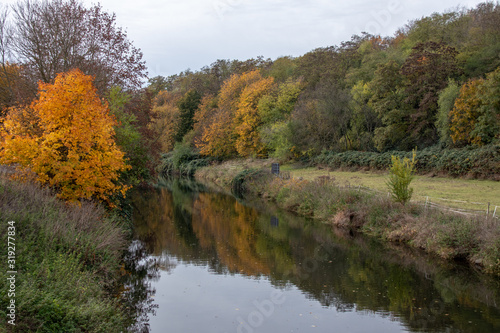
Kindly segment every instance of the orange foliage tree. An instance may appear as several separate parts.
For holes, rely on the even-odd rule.
[[[53,84],[39,83],[39,97],[32,102],[30,106],[25,108],[11,109],[6,117],[0,130],[0,163],[16,165],[24,170],[30,170],[36,174],[38,181],[56,188],[59,197],[69,201],[94,198],[109,202],[109,196],[118,191],[125,192],[126,188],[116,183],[120,172],[130,168],[124,161],[124,153],[116,146],[113,127],[116,121],[110,114],[107,104],[101,101],[93,84],[93,78],[83,74],[78,68],[65,73],[58,74]]]
[[[253,132],[260,123],[260,117],[257,111],[258,102],[272,84],[273,79],[264,79],[258,70],[254,70],[240,75],[235,73],[230,79],[225,81],[218,96],[217,105],[217,109],[211,112],[211,118],[213,121],[205,128],[197,145],[200,150],[201,154],[226,158],[234,156],[239,153],[242,156],[247,156],[252,153],[258,153],[263,149],[262,145],[258,146],[258,132]],[[203,100],[200,109],[204,109]],[[195,115],[195,119],[200,118]]]
[[[252,155],[263,156],[265,152],[265,148],[260,138],[259,129],[263,125],[258,109],[259,102],[262,97],[268,94],[274,83],[274,79],[270,77],[268,78],[262,78],[244,88],[239,99],[238,107],[234,119],[234,130],[237,136],[235,144],[236,149],[240,156],[245,157]]]
[[[155,117],[149,125],[151,129],[155,134],[160,142],[161,150],[165,152],[172,150],[174,147],[176,130],[180,121],[180,112],[177,105],[182,96],[179,94],[166,91],[161,91],[155,98],[153,102],[153,107],[152,111]]]
[[[454,143],[465,143],[467,144],[475,141],[475,138],[471,137],[471,133],[474,129],[479,115],[482,102],[479,93],[481,87],[484,83],[484,79],[475,79],[477,80],[472,80],[466,83],[461,87],[459,96],[455,101],[454,107],[450,112],[450,127],[451,137]]]

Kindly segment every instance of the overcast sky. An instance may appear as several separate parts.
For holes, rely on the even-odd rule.
[[[117,13],[117,24],[126,29],[129,39],[133,41],[134,45],[142,50],[148,67],[149,77],[160,75],[166,76],[178,73],[188,68],[195,70],[212,63],[218,59],[235,59],[244,60],[262,55],[266,58],[275,59],[280,56],[299,56],[318,47],[336,45],[363,31],[384,36],[391,35],[410,20],[455,8],[460,5],[470,8],[483,1],[471,0],[272,0],[99,0],[105,11]],[[93,4],[95,0],[83,0],[84,3]],[[11,3],[15,0],[7,0],[2,3]]]

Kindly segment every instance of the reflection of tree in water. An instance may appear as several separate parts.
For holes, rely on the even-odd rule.
[[[170,270],[174,267],[167,261],[150,256],[143,243],[137,240],[132,242],[124,258],[124,265],[122,269],[123,276],[122,277],[123,289],[120,296],[120,301],[127,314],[131,324],[128,331],[145,333],[149,332],[148,315],[154,315],[158,306],[154,301],[155,290],[152,286],[151,281],[158,281],[160,275],[159,270]]]
[[[458,327],[466,330],[470,319],[479,324],[475,327],[486,332],[499,325],[495,321],[499,316],[495,300],[500,300],[499,287],[488,287],[480,280],[474,280],[470,274],[460,275],[427,259],[420,254],[401,253],[377,242],[337,231],[333,233],[331,226],[316,223],[265,207],[255,208],[224,194],[208,192],[199,184],[174,180],[165,183],[166,188],[161,188],[149,194],[144,193],[134,199],[139,213],[136,223],[137,238],[144,242],[148,252],[158,259],[165,252],[185,263],[202,264],[219,274],[240,274],[252,277],[266,275],[274,285],[281,286],[292,284],[298,287],[308,298],[319,301],[324,307],[334,307],[338,312],[359,311],[396,317],[410,330],[440,331],[448,327]]]

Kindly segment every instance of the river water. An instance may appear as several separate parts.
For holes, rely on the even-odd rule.
[[[444,262],[420,252],[391,244],[382,244],[372,239],[333,228],[327,225],[292,215],[260,201],[247,201],[213,190],[193,181],[175,179],[166,181],[154,190],[135,193],[133,197],[135,234],[124,269],[126,278],[124,295],[137,317],[136,329],[153,332],[274,332],[500,332],[500,280],[480,274],[462,265]]]

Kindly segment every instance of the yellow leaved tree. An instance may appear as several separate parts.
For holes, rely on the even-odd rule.
[[[256,81],[251,83],[244,88],[239,98],[239,101],[233,122],[234,130],[237,136],[235,146],[237,151],[240,156],[245,157],[255,155],[260,157],[264,156],[265,151],[265,147],[260,138],[259,128],[263,125],[258,109],[259,100],[268,93],[274,84],[274,79],[270,77],[268,78],[260,78]]]
[[[110,195],[119,191],[125,193],[126,187],[116,183],[120,172],[131,168],[124,162],[124,153],[117,147],[114,137],[115,133],[113,127],[117,123],[109,111],[108,105],[99,98],[91,76],[84,75],[80,70],[75,69],[65,73],[58,74],[53,84],[39,83],[39,96],[28,107],[11,109],[6,116],[0,129],[0,163],[14,165],[24,170],[30,170],[36,174],[39,181],[56,189],[60,198],[70,201],[76,201],[80,199],[96,199],[109,202]]]
[[[263,155],[265,148],[261,142],[258,130],[262,123],[258,110],[259,100],[269,92],[274,82],[273,78],[263,78],[258,69],[240,74],[235,74],[225,81],[221,88],[220,92],[216,101],[203,99],[199,109],[199,114],[195,116],[195,120],[202,123],[194,126],[196,133],[201,131],[201,135],[196,144],[202,155],[214,156],[226,158],[239,155],[244,157],[254,155],[258,156]],[[210,123],[201,128],[208,121],[201,119],[206,116],[210,116]]]

